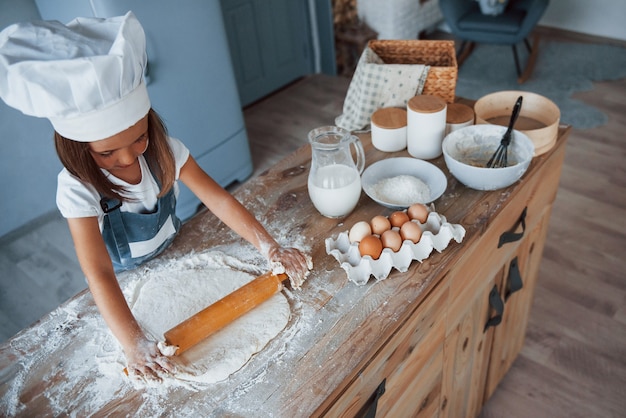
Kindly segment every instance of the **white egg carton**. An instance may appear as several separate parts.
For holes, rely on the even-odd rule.
[[[417,222],[422,229],[423,233],[419,243],[414,243],[406,239],[399,250],[395,252],[388,248],[384,248],[379,258],[375,260],[369,255],[362,257],[359,252],[357,243],[350,243],[347,231],[340,233],[336,239],[327,238],[325,242],[327,254],[332,255],[346,272],[349,279],[358,285],[365,285],[372,274],[377,281],[386,279],[393,268],[405,273],[414,259],[420,262],[429,257],[433,249],[441,253],[453,239],[458,243],[462,242],[466,231],[462,225],[448,223],[445,217],[432,210],[428,216],[427,221],[423,224]]]

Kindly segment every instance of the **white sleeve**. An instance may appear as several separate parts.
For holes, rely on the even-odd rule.
[[[175,138],[169,137],[168,139],[170,147],[172,151],[175,160],[176,170],[176,180],[179,180],[180,171],[182,167],[187,161],[189,157],[190,153],[188,148],[179,140]]]
[[[95,188],[89,184],[81,180],[71,174],[65,168],[58,174],[58,179],[56,200],[57,206],[63,217],[68,218],[76,218],[96,216],[100,217],[103,213],[100,204],[100,197]]]

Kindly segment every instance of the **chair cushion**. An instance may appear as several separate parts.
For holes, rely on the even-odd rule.
[[[514,10],[507,10],[502,14],[495,16],[482,14],[480,11],[471,11],[462,16],[457,23],[458,27],[462,30],[488,32],[508,34],[514,34],[519,31],[526,14],[524,11],[512,9]]]

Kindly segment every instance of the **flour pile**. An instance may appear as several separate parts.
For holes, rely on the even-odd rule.
[[[218,268],[198,269],[191,268],[175,271],[168,269],[150,274],[146,282],[139,282],[131,291],[136,297],[130,301],[131,310],[146,332],[158,341],[163,341],[165,332],[230,293],[254,279],[254,276],[243,272],[226,268]],[[203,384],[214,383],[225,379],[246,364],[252,355],[259,351],[286,326],[290,316],[290,308],[288,302],[281,292],[179,356],[171,358],[178,369],[173,378]]]
[[[88,295],[75,298],[52,312],[41,325],[27,329],[11,340],[11,350],[25,354],[21,360],[2,370],[11,381],[0,386],[0,416],[33,415],[28,412],[29,407],[42,408],[52,415],[91,416],[97,411],[125,411],[121,415],[146,416],[162,416],[172,408],[171,399],[189,399],[189,404],[175,410],[179,416],[196,416],[198,410],[216,408],[211,399],[203,396],[192,398],[191,392],[205,391],[208,385],[222,391],[231,379],[239,379],[236,372],[245,374],[244,384],[236,383],[239,392],[231,395],[234,402],[251,387],[265,383],[265,367],[282,362],[282,357],[294,347],[286,344],[311,324],[310,317],[317,312],[312,309],[303,314],[303,306],[287,288],[215,334],[207,338],[181,355],[170,358],[179,371],[175,374],[164,375],[162,382],[144,382],[131,380],[122,373],[126,363],[124,354]],[[239,247],[236,257],[216,250],[189,254],[168,261],[163,260],[120,275],[120,283],[126,299],[143,327],[157,341],[162,340],[165,331],[266,271],[268,267],[266,259],[254,252]],[[256,354],[263,356],[263,364],[252,369],[244,370]],[[25,401],[33,401],[32,393],[36,395],[36,404],[26,405]],[[42,391],[39,382],[48,382]]]
[[[165,332],[230,293],[254,279],[256,274],[247,273],[251,266],[242,265],[241,261],[218,251],[211,251],[177,260],[151,270],[147,269],[131,274],[123,290],[132,312],[146,333],[156,341],[163,341]],[[290,318],[290,306],[283,293],[278,293],[271,298],[182,354],[169,358],[178,370],[174,374],[162,374],[163,382],[134,382],[139,386],[185,386],[191,388],[224,380],[244,366],[254,354],[260,351],[285,328]],[[98,367],[104,375],[119,374],[124,367],[125,358],[117,344],[103,346],[98,355]]]
[[[409,206],[414,203],[428,203],[430,200],[431,192],[429,187],[423,180],[411,175],[400,175],[392,177],[386,178],[379,181],[373,185],[370,191],[378,200],[391,204],[403,206]]]

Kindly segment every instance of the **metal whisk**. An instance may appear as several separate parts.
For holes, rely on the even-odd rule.
[[[486,168],[500,168],[508,166],[508,147],[510,143],[513,127],[519,115],[521,109],[523,97],[519,96],[514,106],[507,130],[504,134],[496,151],[486,164]]]

